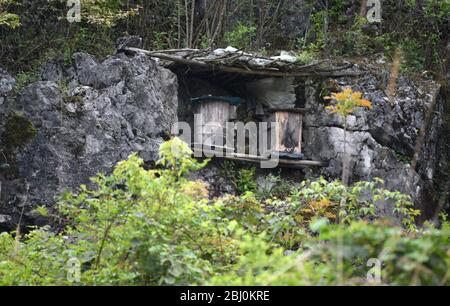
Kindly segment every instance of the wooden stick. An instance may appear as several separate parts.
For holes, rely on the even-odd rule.
[[[201,51],[200,49],[186,48],[180,48],[176,49],[167,49],[163,50],[147,51],[150,53],[157,53],[155,54],[162,53],[169,53],[186,52],[197,52]]]

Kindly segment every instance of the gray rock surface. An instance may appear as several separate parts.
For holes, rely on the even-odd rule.
[[[0,68],[0,107],[2,106],[5,101],[6,97],[12,90],[15,84],[15,79],[7,73],[7,72]]]
[[[295,93],[294,78],[292,77],[290,78],[267,78],[250,82],[246,84],[246,92],[253,97],[254,97],[257,102],[269,108],[294,108],[296,99]]]
[[[116,45],[116,49],[120,52],[125,48],[127,47],[142,48],[143,44],[143,41],[141,37],[137,36],[128,36],[126,37],[122,37],[117,40]]]
[[[176,75],[145,56],[137,54],[129,58],[125,52],[114,55],[99,63],[86,53],[75,53],[73,67],[67,68],[59,61],[48,62],[41,70],[41,81],[29,85],[14,99],[13,90],[15,80],[0,68],[0,230],[15,228],[24,207],[23,223],[37,222],[29,213],[31,207],[38,204],[52,205],[55,196],[67,188],[75,191],[79,185],[89,183],[89,178],[100,172],[109,172],[117,162],[127,158],[130,153],[137,152],[148,162],[156,160],[159,146],[177,119],[189,121],[192,116],[189,97],[207,94],[228,95],[224,89],[197,79],[183,80],[179,89]],[[284,175],[298,182],[305,177],[312,178],[322,175],[331,179],[340,179],[342,170],[343,142],[343,120],[339,116],[330,114],[324,109],[328,102],[321,97],[348,86],[365,93],[365,97],[373,102],[372,110],[360,110],[348,117],[348,151],[351,156],[351,182],[379,177],[385,179],[387,189],[404,191],[412,195],[427,217],[432,216],[436,207],[433,193],[442,177],[442,168],[448,168],[448,138],[443,129],[443,99],[438,104],[427,133],[416,171],[411,170],[411,161],[425,114],[437,85],[430,80],[413,81],[400,77],[395,96],[390,100],[384,90],[388,77],[382,72],[386,70],[372,61],[365,74],[359,78],[342,78],[326,80],[310,80],[306,90],[306,108],[312,109],[304,119],[304,152],[307,158],[329,162],[329,167],[287,171]],[[194,179],[207,181],[212,197],[235,192],[233,185],[221,173],[220,162],[214,162],[207,168],[193,175]],[[22,139],[15,139],[10,135],[18,135]],[[264,181],[259,177],[258,182],[264,185]],[[261,172],[260,176],[266,176],[267,172]]]
[[[0,104],[1,124],[14,114],[19,114],[31,122],[37,132],[23,147],[17,148],[6,147],[7,130],[0,139],[0,145],[11,168],[0,173],[2,191],[0,195],[0,209],[1,221],[12,225],[16,222],[23,206],[27,206],[25,219],[30,207],[39,204],[53,204],[55,196],[66,188],[74,190],[81,184],[89,183],[89,178],[100,172],[108,173],[118,161],[126,159],[132,152],[136,152],[147,161],[155,161],[158,157],[159,144],[163,141],[161,136],[169,133],[173,123],[177,121],[177,113],[178,99],[177,95],[178,83],[176,76],[147,57],[140,55],[128,57],[124,54],[115,55],[99,63],[90,55],[78,52],[74,57],[73,78],[61,79],[62,75],[70,75],[70,73],[53,73],[61,71],[61,66],[48,66],[45,80],[27,86],[17,99]],[[13,80],[0,71],[0,97],[12,88]]]
[[[436,83],[430,80],[424,80],[413,82],[403,77],[399,78],[395,96],[390,100],[384,90],[385,86],[377,74],[369,72],[356,79],[343,78],[324,81],[321,86],[308,87],[306,107],[312,110],[304,117],[304,148],[307,158],[329,162],[329,166],[320,170],[316,169],[310,172],[311,176],[323,175],[329,178],[340,178],[342,171],[344,128],[343,119],[326,111],[325,107],[329,102],[322,99],[323,93],[330,90],[327,86],[340,90],[346,87],[365,93],[364,97],[372,102],[374,108],[364,110],[360,109],[348,117],[347,151],[351,157],[350,168],[350,182],[361,180],[370,180],[376,177],[384,179],[388,189],[402,191],[411,195],[418,206],[422,208],[427,217],[432,216],[437,204],[432,200],[435,178],[441,155],[439,151],[439,140],[443,136],[442,103],[438,105],[427,131],[427,135],[419,159],[417,171],[410,169],[417,140],[423,124],[425,113],[439,87]]]

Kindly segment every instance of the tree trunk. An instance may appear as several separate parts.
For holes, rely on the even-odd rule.
[[[347,153],[347,118],[348,117],[344,116],[344,145],[343,162],[342,177],[342,181],[343,185],[348,186],[349,180],[349,166],[350,162],[349,157]]]
[[[329,56],[329,51],[330,51],[328,47],[328,39],[329,21],[329,2],[330,1],[326,0],[325,5],[324,26],[323,24],[323,39],[325,51],[327,56]]]
[[[360,11],[360,17],[361,17],[365,18],[367,15],[367,0],[361,0]]]

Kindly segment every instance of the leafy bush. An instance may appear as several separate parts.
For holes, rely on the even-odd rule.
[[[250,231],[257,232],[261,221],[264,216],[264,209],[260,202],[256,198],[252,192],[248,192],[243,195],[239,197],[237,196],[225,196],[218,200],[217,204],[219,204],[222,208],[221,215],[231,221],[239,222],[242,227],[244,227]]]
[[[447,223],[441,230],[431,228],[420,234],[411,235],[406,233],[400,228],[387,226],[379,223],[369,224],[360,221],[352,223],[348,226],[328,224],[322,220],[317,220],[311,227],[320,233],[318,237],[310,236],[304,247],[295,252],[286,252],[282,249],[270,247],[265,236],[255,237],[246,236],[240,244],[243,255],[230,272],[218,275],[211,279],[210,284],[215,285],[335,285],[341,284],[348,285],[363,285],[368,284],[367,275],[370,269],[369,264],[371,259],[379,260],[381,264],[381,279],[379,285],[385,284],[394,285],[449,285],[450,281],[448,272],[450,267],[450,247],[449,242],[450,228]],[[343,255],[343,275],[339,273],[337,259],[341,251]]]
[[[292,249],[298,247],[304,239],[305,233],[311,223],[318,219],[325,219],[329,222],[349,224],[356,221],[366,221],[383,220],[392,224],[401,222],[405,229],[416,232],[415,218],[420,212],[414,209],[409,196],[396,192],[392,192],[383,188],[384,182],[378,178],[372,182],[359,182],[351,186],[345,186],[339,181],[329,182],[321,178],[315,181],[303,181],[298,188],[294,189],[289,197],[283,200],[275,199],[268,199],[263,204],[265,213],[260,225],[260,231],[266,231],[273,243],[288,249]],[[380,210],[384,206],[391,207],[392,217],[385,216]]]
[[[94,190],[90,190],[85,186],[81,186],[81,191],[77,196],[66,192],[61,198],[58,207],[59,214],[66,226],[64,233],[54,234],[45,229],[37,229],[17,244],[11,234],[1,235],[0,282],[4,284],[67,284],[64,265],[71,258],[76,258],[81,261],[83,272],[80,280],[80,284],[142,284],[146,285],[165,284],[192,284],[199,283],[212,273],[214,265],[223,261],[227,262],[233,254],[233,239],[228,228],[229,224],[219,217],[220,206],[209,205],[202,195],[206,192],[205,186],[198,182],[189,182],[183,176],[188,169],[199,169],[202,165],[190,158],[190,152],[186,145],[179,140],[162,145],[160,163],[168,167],[166,170],[153,170],[147,171],[142,168],[142,161],[134,155],[127,160],[118,164],[112,176],[99,175],[92,180],[98,187]]]
[[[372,50],[371,45],[373,38],[365,33],[363,30],[363,26],[367,25],[368,23],[367,19],[356,16],[354,22],[348,31],[344,34],[344,54],[356,55],[357,56],[365,55],[369,54]]]
[[[327,274],[323,265],[316,266],[316,263],[307,260],[308,255],[296,253],[286,254],[282,248],[273,248],[264,235],[254,237],[246,235],[240,244],[242,255],[233,267],[230,272],[214,276],[208,283],[209,285],[228,286],[294,286],[327,284],[322,280]]]
[[[419,71],[424,70],[425,66],[425,60],[423,56],[420,51],[420,43],[415,39],[409,39],[402,41],[401,46],[403,60],[402,63],[402,70],[407,72],[410,71]]]
[[[103,26],[107,27],[111,27],[116,25],[118,21],[125,19],[138,13],[140,6],[131,8],[127,5],[126,1],[120,0],[81,0],[81,10],[82,20],[84,19],[90,24],[94,24]]]
[[[247,192],[251,192],[253,193],[257,191],[258,187],[256,181],[256,173],[255,168],[238,168],[233,162],[229,161],[224,161],[221,166],[221,171],[224,176],[230,180],[236,190],[237,194],[241,195]]]
[[[254,167],[249,169],[239,169],[237,175],[237,180],[236,184],[237,188],[237,192],[240,194],[243,194],[247,192],[253,192],[257,190],[256,178],[255,177],[255,171]]]
[[[297,54],[297,58],[301,63],[306,64],[311,64],[315,60],[317,56],[314,53],[307,50],[303,50]]]
[[[97,186],[93,190],[81,185],[78,195],[67,192],[60,197],[55,212],[40,206],[36,211],[52,220],[58,231],[49,227],[37,228],[22,236],[19,232],[0,234],[0,285],[193,285],[197,284],[236,285],[290,285],[365,284],[366,261],[375,257],[383,262],[383,282],[390,284],[449,284],[450,251],[448,239],[450,227],[447,223],[441,228],[414,229],[412,223],[416,212],[411,210],[408,197],[379,188],[382,181],[363,182],[347,187],[338,182],[329,183],[324,179],[304,182],[284,199],[267,199],[262,203],[251,191],[239,196],[228,196],[212,201],[208,200],[208,190],[203,182],[187,180],[188,173],[206,166],[192,158],[192,152],[186,144],[176,138],[161,145],[159,165],[162,169],[145,170],[141,159],[134,154],[127,160],[119,163],[110,177],[100,174],[91,181]],[[406,220],[407,231],[377,217],[375,203],[388,199],[394,200],[396,212]],[[343,275],[335,268],[341,251],[343,260]],[[339,218],[340,224],[332,224]]]
[[[329,182],[322,178],[313,182],[307,181],[303,182],[298,190],[292,194],[292,199],[301,207],[302,215],[310,220],[321,218],[325,218],[331,221],[339,220],[341,222],[348,223],[360,220],[373,220],[382,216],[377,206],[385,205],[389,202],[393,202],[393,211],[397,220],[402,220],[403,225],[409,230],[415,230],[415,217],[419,215],[420,211],[414,209],[410,197],[398,192],[392,192],[383,188],[384,181],[380,179],[376,179],[372,182],[358,182],[351,186],[345,186],[339,181]]]
[[[229,32],[225,33],[225,38],[224,36],[225,43],[236,48],[244,50],[246,49],[250,49],[253,42],[256,36],[256,27],[252,26],[247,26],[241,23],[239,23],[234,30]]]
[[[17,1],[15,0],[0,0],[0,26],[6,26],[11,28],[14,29],[20,26],[20,19],[18,15],[6,11],[7,6],[15,3]]]
[[[284,199],[291,194],[293,187],[292,183],[286,180],[282,179],[279,175],[269,174],[265,179],[265,183],[258,187],[257,197],[261,200],[266,200],[272,198]]]
[[[338,252],[342,252],[344,259],[344,278],[348,284],[358,284],[365,283],[367,261],[372,258],[378,259],[382,264],[382,282],[391,285],[449,285],[450,281],[448,272],[450,267],[450,246],[449,242],[450,228],[447,223],[441,230],[430,228],[419,234],[406,233],[400,228],[387,226],[382,223],[368,224],[364,222],[355,222],[346,227],[335,225],[322,226],[319,230],[319,237],[313,241],[311,246],[312,254],[312,259],[335,267]],[[321,241],[325,243],[317,243]]]

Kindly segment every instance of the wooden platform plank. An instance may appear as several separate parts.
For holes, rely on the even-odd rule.
[[[269,158],[261,156],[245,154],[233,152],[228,152],[226,155],[223,149],[225,148],[218,148],[215,151],[202,149],[203,156],[207,157],[209,156],[213,156],[217,158],[221,158],[230,160],[246,162],[254,163],[258,163],[271,160]],[[324,167],[328,165],[326,162],[309,160],[295,160],[285,159],[279,158],[279,166],[283,167],[292,168],[311,166]],[[222,149],[223,156],[218,157],[213,155],[218,153],[217,152]],[[201,149],[198,146],[197,149]]]

